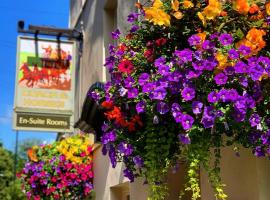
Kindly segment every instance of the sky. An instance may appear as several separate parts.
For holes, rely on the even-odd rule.
[[[12,0],[14,1],[6,0],[1,0],[0,9],[0,76],[0,140],[6,148],[13,151],[15,146],[15,132],[12,128],[12,119],[15,77],[16,59],[16,46],[18,33],[17,32],[17,22],[20,20],[24,20],[26,24],[26,28],[29,24],[37,25],[52,26],[63,28],[68,28],[69,0]],[[57,133],[19,131],[19,141],[31,138],[31,139],[36,138],[48,143],[54,141]]]

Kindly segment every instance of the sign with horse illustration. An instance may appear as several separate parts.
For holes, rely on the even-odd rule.
[[[75,43],[71,41],[65,41],[27,37],[19,37],[18,40],[17,59],[16,84],[14,114],[14,129],[19,130],[31,130],[67,132],[72,131],[74,97],[75,59]],[[27,123],[21,124],[21,120],[17,117],[22,116],[38,116],[46,121],[46,117],[49,121],[56,116],[68,120],[69,127],[67,129],[66,123],[62,123],[64,127],[58,126],[52,126],[48,125],[36,126],[32,124],[27,127]]]

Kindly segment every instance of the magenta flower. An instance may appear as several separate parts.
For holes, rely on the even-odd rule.
[[[153,99],[160,100],[164,100],[166,96],[167,93],[165,88],[163,87],[156,87],[152,93],[150,94],[150,98]]]
[[[187,145],[191,143],[191,141],[189,135],[185,134],[179,134],[178,136],[179,140],[182,144]]]
[[[217,74],[214,78],[214,79],[217,85],[222,85],[226,84],[226,83],[228,79],[228,78],[224,73],[221,73]]]
[[[183,114],[181,118],[181,124],[184,130],[188,130],[191,129],[194,122],[193,116],[192,118],[191,116],[187,114]]]
[[[182,97],[185,101],[189,101],[193,99],[195,96],[195,90],[194,89],[189,87],[185,87],[182,91],[181,93]]]
[[[210,92],[208,95],[208,102],[213,103],[215,103],[219,101],[219,94],[217,92],[213,91],[214,92]]]
[[[202,112],[203,104],[202,102],[198,101],[193,101],[192,104],[192,110],[194,114],[200,114]]]
[[[254,127],[260,124],[260,116],[258,114],[254,113],[250,116],[249,120],[251,127]]]

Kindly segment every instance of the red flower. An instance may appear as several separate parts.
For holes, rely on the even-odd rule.
[[[166,44],[167,40],[164,38],[159,38],[161,39],[157,39],[155,42],[157,46],[162,46]]]
[[[134,67],[131,61],[126,59],[124,59],[119,63],[118,68],[120,72],[129,74],[132,73],[132,72],[134,68]]]
[[[126,45],[122,43],[120,44],[119,44],[118,48],[120,49],[118,50],[125,51],[127,49]]]
[[[105,108],[106,109],[111,110],[113,107],[113,102],[111,101],[105,101],[101,103],[101,106]]]

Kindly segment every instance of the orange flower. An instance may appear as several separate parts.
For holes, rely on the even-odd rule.
[[[183,13],[179,11],[176,12],[172,15],[177,19],[182,19],[183,17]]]
[[[199,36],[201,39],[201,43],[205,41],[206,37],[206,32],[200,32],[202,33],[198,33],[197,36]]]
[[[223,17],[228,15],[229,14],[225,11],[222,11],[220,14],[220,16],[224,16]]]
[[[238,42],[236,46],[238,47],[242,45],[244,45],[248,47],[252,50],[252,54],[256,54],[262,49],[265,47],[266,43],[263,38],[264,35],[266,35],[265,31],[259,29],[253,28],[247,33],[246,38],[245,38]]]
[[[260,10],[258,6],[255,4],[254,4],[250,7],[249,12],[250,14],[254,14],[258,12]]]
[[[267,15],[270,15],[270,2],[266,3],[265,7]]]
[[[36,151],[35,150],[31,148],[32,149],[28,149],[27,152],[28,157],[31,161],[38,162],[38,157],[37,159]]]
[[[194,7],[194,5],[191,1],[187,0],[184,0],[183,3],[183,7],[186,9]]]
[[[250,43],[256,47],[257,48],[252,47],[254,48],[251,47],[252,50],[257,52],[261,50],[261,49],[265,47],[266,43],[263,38],[264,35],[266,35],[266,32],[264,30],[260,30],[255,28],[252,28],[248,33],[246,37],[246,38]]]
[[[250,8],[250,6],[247,0],[236,0],[235,3],[235,10],[239,12],[241,14],[242,14],[246,15],[248,12]]]

